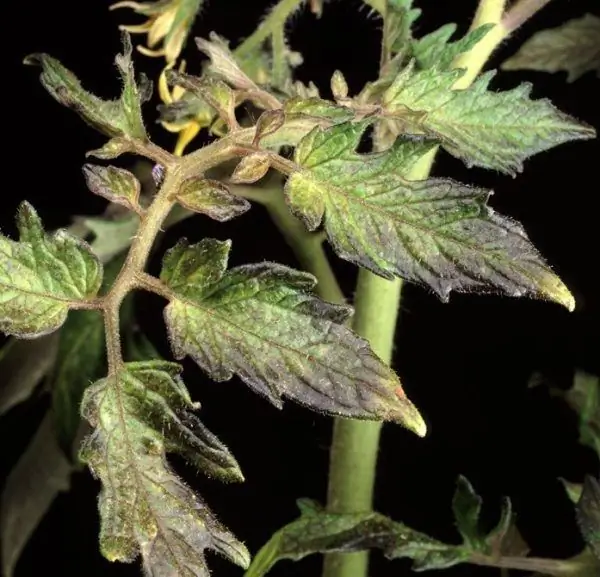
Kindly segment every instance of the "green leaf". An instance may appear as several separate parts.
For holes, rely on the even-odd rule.
[[[20,205],[17,215],[17,225],[21,239],[18,243],[0,235],[0,330],[8,334],[28,338],[38,337],[54,331],[65,322],[69,309],[95,296],[100,286],[102,278],[102,266],[87,244],[63,230],[50,234],[45,233],[38,215],[29,203],[24,202]]]
[[[102,376],[105,370],[104,323],[102,315],[97,311],[74,311],[68,318],[61,331],[57,360],[49,383],[52,393],[52,409],[57,439],[60,446],[67,456],[71,457],[72,446],[80,424],[80,404],[84,391],[89,385]]]
[[[58,349],[59,333],[57,332],[30,341],[11,337],[0,351],[0,417],[15,406],[29,399],[43,379],[53,367]]]
[[[398,54],[403,55],[410,49],[412,38],[412,29],[415,22],[421,14],[421,10],[413,7],[413,0],[383,0],[387,5],[384,13],[385,19],[385,47],[390,55]]]
[[[562,484],[568,497],[573,503],[577,503],[580,498],[582,493],[583,485],[580,483],[571,482],[565,479],[561,478],[559,480]]]
[[[481,530],[480,521],[482,499],[474,490],[470,482],[464,476],[459,476],[452,504],[453,513],[456,526],[463,539],[462,549],[472,553],[481,553],[492,556],[526,554],[528,548],[515,526],[511,500],[505,497],[503,500],[499,522],[487,535]]]
[[[600,18],[591,14],[587,14],[582,17],[571,20],[558,27],[537,32],[524,44],[517,53],[502,64],[501,68],[505,70],[532,70],[550,72],[567,71],[567,82],[572,82],[588,72],[593,71],[600,77]]]
[[[170,302],[164,313],[174,354],[178,360],[189,354],[215,381],[227,381],[235,373],[247,384],[280,408],[284,395],[317,411],[349,417],[397,421],[420,435],[425,434],[425,425],[418,412],[404,394],[398,378],[371,350],[368,343],[342,324],[351,313],[351,308],[323,302],[311,293],[316,283],[314,276],[272,263],[242,266],[226,271],[231,242],[206,239],[194,246],[181,242],[165,254],[161,279],[168,287]]]
[[[447,568],[466,561],[468,554],[459,547],[444,544],[375,512],[348,514],[332,514],[326,512],[316,504],[307,500],[299,500],[298,504],[301,510],[301,516],[275,533],[254,557],[245,577],[263,577],[279,561],[284,559],[299,560],[314,553],[347,552],[361,551],[373,548],[381,549],[388,559],[404,558],[414,559],[413,569],[418,571]]]
[[[583,536],[586,542],[598,559],[600,559],[600,482],[591,476],[587,476],[584,480],[582,493],[577,505],[577,518]]]
[[[89,164],[85,164],[83,170],[87,185],[90,191],[105,198],[111,202],[124,206],[133,211],[139,211],[139,198],[141,189],[141,185],[137,178],[129,171],[119,168],[111,166],[102,166]]]
[[[375,512],[348,514],[336,514],[327,512],[314,502],[304,499],[297,501],[301,512],[300,518],[277,531],[255,556],[244,577],[263,577],[277,561],[284,559],[299,560],[311,553],[350,552],[372,549],[380,549],[388,559],[409,558],[413,560],[413,570],[418,571],[447,568],[457,564],[469,562],[473,555],[510,555],[515,546],[514,537],[514,521],[510,501],[505,498],[499,523],[493,531],[486,535],[478,530],[481,501],[465,478],[460,476],[453,504],[457,525],[466,541],[460,545],[445,544]],[[522,552],[522,540],[517,545]]]
[[[482,500],[480,496],[476,494],[472,486],[465,477],[461,476],[457,480],[457,485],[452,504],[453,511],[457,527],[466,545],[470,548],[475,550],[480,549],[483,541],[479,526],[479,519],[481,511]]]
[[[402,71],[383,95],[382,104],[386,116],[395,118],[403,122],[404,132],[411,134],[424,134],[435,137],[448,152],[464,161],[467,166],[478,166],[501,171],[512,175],[522,171],[524,160],[533,155],[572,140],[585,140],[595,137],[595,131],[590,127],[559,111],[546,99],[533,100],[529,98],[531,85],[525,83],[510,91],[494,92],[488,89],[495,72],[489,72],[482,75],[467,89],[454,90],[453,85],[464,73],[463,69],[443,71],[433,68],[415,72],[414,62]]]
[[[578,414],[579,420],[580,443],[591,448],[600,456],[600,378],[596,375],[589,374],[583,371],[576,371],[573,386],[564,395],[565,400],[574,411]]]
[[[148,361],[136,363],[126,363],[113,374],[97,382],[85,391],[81,412],[95,429],[83,444],[80,456],[102,483],[99,505],[101,518],[100,549],[108,560],[131,562],[141,553],[146,573],[157,577],[177,575],[209,577],[204,555],[205,548],[215,550],[242,567],[248,566],[249,556],[245,547],[219,523],[203,502],[176,475],[166,461],[166,453],[176,452],[210,475],[226,480],[243,480],[238,465],[225,446],[205,428],[192,412],[198,405],[192,402],[179,374],[181,366],[163,361]]]
[[[192,177],[183,183],[177,194],[176,201],[189,210],[206,215],[220,222],[225,222],[242,214],[249,210],[251,205],[246,199],[233,195],[226,186],[219,181],[207,179],[200,177]]]
[[[454,42],[448,42],[456,31],[457,27],[455,23],[449,23],[435,31],[415,41],[412,46],[412,53],[420,68],[435,68],[439,71],[445,71],[450,69],[456,57],[463,53],[467,52],[474,48],[486,35],[494,26],[493,24],[488,24],[481,26],[474,30],[470,31],[462,38]]]
[[[0,536],[3,577],[13,577],[16,565],[25,546],[50,507],[56,496],[61,492],[69,489],[71,475],[74,469],[56,443],[51,415],[47,413],[30,443],[7,478],[2,492],[0,512]]]
[[[132,239],[135,235],[139,227],[140,220],[138,215],[134,213],[127,213],[117,219],[102,217],[86,217],[80,218],[81,221],[94,236],[91,246],[92,250],[102,262],[108,262],[131,245]]]
[[[63,105],[73,109],[90,125],[109,137],[129,137],[141,140],[147,140],[141,112],[141,104],[150,98],[152,91],[151,83],[142,75],[139,87],[136,82],[131,58],[132,52],[131,40],[128,34],[124,32],[122,39],[124,52],[116,57],[115,61],[123,83],[122,93],[119,100],[105,101],[85,91],[76,76],[53,57],[43,53],[33,54],[24,59],[25,64],[41,66],[42,70],[40,81],[53,98]]]
[[[385,152],[361,155],[354,152],[369,122],[339,124],[326,130],[315,128],[295,149],[295,160],[300,169],[289,177],[285,189],[287,200],[293,213],[303,220],[309,230],[315,230],[324,219],[327,236],[339,256],[390,280],[395,276],[429,287],[445,302],[452,290],[485,292],[493,291],[512,296],[528,296],[556,301],[573,310],[574,300],[567,288],[553,273],[532,245],[520,224],[497,214],[486,205],[489,192],[444,179],[432,179],[424,181],[407,181],[411,168],[419,158],[434,148],[435,142],[422,139],[400,139]]]

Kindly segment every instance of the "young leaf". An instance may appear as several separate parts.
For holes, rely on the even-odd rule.
[[[512,90],[498,93],[489,90],[489,85],[495,73],[489,72],[482,75],[467,89],[454,90],[453,85],[464,74],[464,70],[441,71],[435,68],[415,72],[414,61],[402,71],[383,95],[382,103],[386,116],[394,117],[403,122],[406,132],[414,134],[424,133],[437,138],[447,151],[464,161],[467,166],[478,166],[501,171],[513,175],[522,171],[524,159],[568,141],[590,139],[596,135],[592,128],[557,110],[547,99],[533,100],[529,98],[531,85],[525,83]]]
[[[15,568],[22,551],[59,492],[69,490],[71,475],[74,468],[57,445],[51,415],[47,413],[30,443],[8,476],[2,492],[0,512],[0,536],[3,577],[13,577]]]
[[[301,516],[275,533],[267,543],[258,551],[244,577],[263,577],[279,561],[284,559],[299,560],[314,553],[345,552],[361,551],[373,548],[381,549],[388,559],[409,558],[413,560],[413,569],[421,571],[429,569],[443,569],[467,561],[468,553],[459,547],[444,544],[375,512],[348,514],[332,514],[326,512],[314,502],[303,499],[298,501]]]
[[[331,91],[336,101],[345,99],[348,97],[349,89],[348,85],[344,76],[342,72],[338,70],[335,70],[332,76],[330,83]]]
[[[489,192],[473,188],[445,179],[434,179],[413,182],[405,180],[415,162],[435,146],[435,142],[421,139],[398,139],[393,147],[381,153],[358,155],[355,150],[369,121],[336,125],[326,130],[315,128],[295,149],[295,161],[300,167],[287,181],[285,191],[291,211],[304,221],[309,230],[315,230],[324,219],[327,236],[339,256],[368,269],[385,278],[399,277],[431,288],[442,300],[447,301],[450,291],[496,291],[512,296],[526,295],[555,301],[572,310],[575,302],[568,290],[552,272],[532,245],[520,224],[494,213],[486,204]]]
[[[40,78],[41,83],[55,100],[77,112],[89,125],[110,137],[129,137],[141,140],[148,140],[141,113],[141,104],[149,99],[152,91],[150,83],[145,77],[141,78],[140,86],[136,84],[131,56],[132,50],[129,34],[123,33],[122,38],[124,53],[117,55],[115,61],[123,82],[122,94],[119,100],[105,101],[85,91],[74,74],[63,66],[59,61],[46,54],[33,54],[24,59],[27,65],[37,65],[42,67]]]
[[[284,105],[284,110],[286,117],[293,115],[299,115],[311,117],[322,118],[338,123],[344,122],[353,118],[354,112],[349,108],[335,104],[317,97],[305,98],[296,97],[286,101]]]
[[[587,544],[599,560],[600,558],[600,482],[591,476],[587,476],[584,480],[582,493],[577,506],[577,519],[583,536]]]
[[[237,463],[223,444],[201,424],[191,411],[196,408],[178,375],[181,369],[179,365],[162,361],[148,361],[136,363],[126,363],[116,372],[99,381],[85,391],[81,412],[95,429],[83,444],[80,457],[100,479],[103,486],[99,502],[101,520],[100,545],[103,556],[112,561],[131,562],[141,553],[146,574],[158,576],[177,575],[209,577],[203,550],[212,548],[243,568],[249,564],[249,556],[245,547],[219,523],[203,502],[173,472],[165,458],[167,452],[178,452],[210,475],[226,480],[243,480]]]
[[[235,374],[278,407],[282,406],[281,396],[286,396],[315,410],[348,417],[397,421],[422,436],[425,432],[425,425],[419,413],[405,395],[397,376],[371,350],[368,344],[342,324],[351,313],[351,308],[323,302],[310,293],[316,282],[313,276],[271,263],[242,266],[226,271],[230,242],[206,239],[194,246],[181,242],[169,251],[164,258],[161,280],[168,286],[170,303],[165,310],[165,317],[174,354],[179,359],[189,354],[215,381],[226,381]]]
[[[21,239],[18,243],[0,235],[0,327],[3,332],[24,338],[33,338],[55,331],[64,323],[70,308],[95,296],[100,286],[102,278],[102,266],[87,244],[63,230],[50,234],[45,233],[38,215],[29,203],[24,202],[20,205],[17,215],[17,225]]]
[[[139,202],[139,197],[141,189],[140,181],[129,171],[119,168],[111,166],[107,167],[89,164],[83,166],[83,170],[87,185],[91,192],[105,198],[110,201],[124,206],[131,210],[136,212],[140,211]]]
[[[239,162],[230,178],[231,182],[236,184],[249,183],[255,183],[266,175],[270,167],[270,157],[268,153],[262,152],[256,152],[245,157]]]
[[[184,94],[189,94],[193,98],[188,97],[187,102],[177,101],[184,103],[183,109],[188,117],[191,109],[195,111],[195,119],[202,108],[198,108],[197,102],[208,104],[229,127],[237,127],[235,112],[236,103],[235,92],[224,82],[218,79],[194,76],[170,69],[166,71],[166,78],[169,85],[185,90]],[[176,106],[170,108],[170,114],[177,113],[173,120],[181,121],[181,109]]]
[[[0,351],[0,415],[1,416],[17,405],[29,399],[42,380],[53,367],[58,349],[59,331],[40,338],[31,340],[24,340],[11,337]]]
[[[103,160],[112,160],[126,153],[130,153],[135,151],[133,145],[125,138],[119,137],[112,138],[100,148],[86,152],[85,157],[94,157]]]
[[[567,82],[572,82],[588,72],[593,71],[600,77],[600,18],[591,14],[587,14],[582,17],[571,20],[558,27],[538,32],[525,42],[518,52],[502,64],[501,68],[505,70],[521,70],[525,69],[555,73],[563,70],[567,72]]]
[[[256,124],[256,132],[254,142],[256,146],[260,141],[264,137],[274,133],[284,125],[286,119],[284,111],[281,109],[276,109],[274,110],[267,110],[262,113]]]
[[[413,42],[412,49],[412,53],[419,67],[424,69],[431,68],[435,68],[439,71],[445,71],[451,68],[453,62],[457,56],[473,49],[486,35],[494,26],[493,24],[488,24],[481,26],[474,30],[470,31],[462,38],[454,42],[448,42],[456,31],[457,27],[455,23],[449,23],[435,31]]]
[[[457,481],[457,485],[452,504],[453,511],[457,527],[466,545],[472,549],[479,549],[482,543],[481,533],[479,527],[479,519],[481,510],[482,500],[480,496],[476,494],[472,486],[465,477],[460,476]]]
[[[224,40],[214,33],[210,33],[210,41],[200,38],[195,39],[198,49],[209,57],[211,62],[208,70],[210,74],[223,80],[235,88],[242,90],[258,90],[257,86],[242,69],[235,59]]]
[[[219,181],[207,179],[200,177],[192,177],[184,182],[176,196],[176,201],[189,210],[206,215],[218,221],[223,222],[230,220],[244,213],[250,209],[250,203],[244,198],[231,194],[226,186]]]

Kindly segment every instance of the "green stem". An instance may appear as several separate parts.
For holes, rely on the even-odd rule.
[[[281,190],[281,183],[269,190],[264,190],[264,195],[261,200],[268,212],[271,218],[294,253],[303,269],[312,274],[318,279],[316,290],[320,297],[329,302],[340,304],[345,303],[345,298],[340,288],[322,245],[322,237],[317,234],[308,232],[303,224],[290,213]]]
[[[281,0],[271,11],[256,29],[253,34],[240,44],[234,51],[236,57],[241,58],[247,57],[250,53],[257,49],[277,30],[283,30],[287,20],[306,0]]]
[[[376,471],[381,423],[339,419],[335,422],[331,447],[327,509],[332,512],[343,513],[361,512],[371,510]],[[391,361],[402,286],[401,280],[387,281],[365,270],[360,270],[354,304],[355,308],[354,330],[369,341],[374,351],[387,363]],[[325,556],[323,577],[366,577],[368,573],[368,551],[355,553],[333,553]],[[504,37],[503,33],[492,34],[488,34],[492,39],[484,43],[480,42],[475,50],[460,58],[456,64],[467,70],[456,88],[466,88],[481,70],[494,49]],[[499,24],[504,12],[506,0],[481,0],[472,23],[472,29],[489,22]],[[435,149],[420,159],[409,175],[408,180],[424,180],[429,176],[436,153]]]

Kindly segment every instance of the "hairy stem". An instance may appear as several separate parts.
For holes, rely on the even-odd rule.
[[[502,21],[502,26],[507,34],[510,34],[519,28],[533,16],[548,4],[549,4],[551,0],[519,0],[508,11]]]
[[[178,158],[149,143],[132,142],[135,151],[153,160],[164,162],[165,176],[161,187],[141,219],[139,228],[129,250],[127,257],[119,274],[107,295],[101,299],[105,322],[109,372],[114,375],[122,363],[122,359],[119,335],[119,309],[123,300],[128,293],[139,285],[139,279],[143,274],[151,250],[156,238],[161,231],[164,223],[176,203],[176,194],[185,179],[191,176],[201,174],[207,170],[214,167],[235,156],[236,147],[234,139],[239,135],[236,133],[201,149],[185,158]],[[253,131],[240,131],[242,141],[253,136]]]
[[[347,419],[336,419],[331,447],[327,509],[333,512],[344,513],[371,511],[381,424]],[[374,351],[387,363],[391,360],[402,285],[399,279],[389,281],[376,276],[367,270],[360,270],[354,304],[355,314],[353,327],[358,334],[369,340]],[[499,33],[493,34],[501,26],[497,26],[472,51],[461,56],[455,63],[457,67],[465,68],[466,72],[457,88],[466,88],[480,72],[488,58],[505,36]],[[368,573],[368,552],[352,553],[333,553],[325,556],[323,577],[366,577]],[[471,30],[487,23],[499,24],[504,13],[506,0],[481,0],[471,26]],[[435,150],[420,159],[409,175],[409,180],[423,180],[429,176],[435,157]]]
[[[250,37],[249,37],[236,48],[234,52],[235,56],[239,58],[243,58],[249,55],[253,51],[260,47],[270,36],[279,30],[283,30],[287,20],[306,0],[280,0],[278,3],[261,23]]]

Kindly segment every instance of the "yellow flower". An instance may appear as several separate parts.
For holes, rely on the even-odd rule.
[[[120,26],[120,29],[133,33],[147,33],[147,46],[138,46],[139,51],[148,56],[158,57],[164,56],[168,64],[176,61],[182,50],[185,41],[203,0],[159,0],[147,3],[142,3],[129,0],[124,0],[110,6],[110,10],[122,8],[131,8],[137,13],[148,17],[147,21],[138,25]],[[161,43],[161,48],[155,48]]]
[[[195,118],[179,122],[161,122],[162,126],[170,132],[179,134],[174,152],[175,155],[179,156],[183,155],[185,149],[189,144],[197,135],[202,128],[210,126],[214,117],[214,111],[207,105],[197,112]],[[166,79],[166,71],[173,67],[174,63],[169,63],[163,70],[159,78],[158,86],[158,90],[160,98],[165,104],[171,104],[179,101],[185,97],[186,90],[179,86],[175,86],[170,89]],[[185,61],[182,61],[179,67],[179,72],[184,72],[185,68]]]

